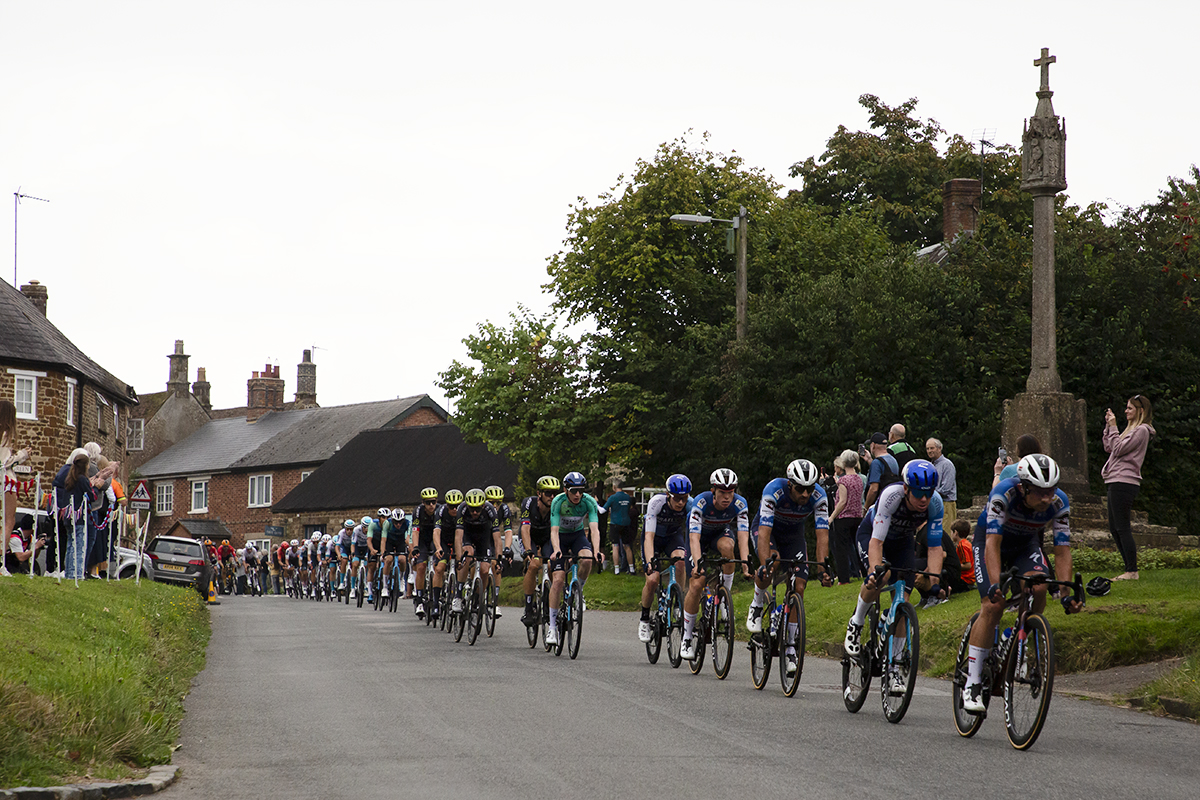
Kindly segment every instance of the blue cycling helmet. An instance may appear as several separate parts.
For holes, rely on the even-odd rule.
[[[904,468],[904,483],[909,489],[921,492],[931,492],[937,488],[940,478],[936,468],[930,461],[923,459],[913,459]]]
[[[587,482],[583,474],[579,472],[573,471],[565,475],[562,481],[562,486],[564,490],[575,488],[586,488]]]
[[[680,474],[674,474],[667,479],[667,493],[674,495],[684,495],[689,494],[692,490],[692,485],[687,476]]]

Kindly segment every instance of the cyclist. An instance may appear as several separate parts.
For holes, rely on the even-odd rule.
[[[899,577],[906,581],[905,600],[911,593],[916,565],[916,533],[923,525],[927,526],[928,562],[927,571],[940,575],[942,566],[943,502],[936,489],[940,478],[935,465],[924,459],[913,459],[904,466],[901,482],[889,485],[880,492],[877,504],[869,509],[857,532],[857,550],[866,578],[859,594],[855,611],[848,623],[844,643],[846,653],[857,656],[862,650],[861,638],[869,607],[878,600],[884,586]],[[939,578],[931,578],[930,597],[940,597],[945,593]],[[886,560],[891,568],[877,584],[873,571]],[[904,687],[897,686],[896,691],[903,692]]]
[[[377,519],[364,518],[364,522],[367,526],[369,535],[368,542],[369,555],[367,581],[367,603],[373,602],[373,591],[375,584],[375,577],[381,556],[384,536],[391,536],[391,508],[382,507],[377,510]],[[369,524],[365,521],[370,519]]]
[[[487,499],[497,513],[497,519],[502,540],[502,550],[497,550],[496,556],[493,560],[494,574],[494,591],[498,601],[501,586],[502,572],[504,562],[511,563],[512,559],[513,531],[511,510],[504,500],[504,491],[500,486],[490,485],[484,491]],[[495,619],[502,617],[501,607],[497,604],[495,611]]]
[[[409,529],[409,522],[403,508],[395,508],[390,511],[390,528],[386,535],[383,550],[384,565],[382,597],[386,599],[389,595],[388,583],[392,573],[393,568],[399,570],[397,588],[403,593],[404,588],[399,581],[403,581],[407,568],[407,536]]]
[[[301,557],[301,549],[299,540],[292,538],[287,554],[287,561],[288,567],[291,577],[291,583],[294,590],[298,590],[299,584],[300,565]]]
[[[793,589],[803,597],[809,575],[805,529],[806,521],[810,516],[814,521],[819,561],[824,561],[828,553],[828,502],[826,493],[817,483],[819,475],[816,465],[805,459],[796,459],[788,465],[786,478],[777,478],[768,483],[763,491],[759,511],[752,526],[757,532],[757,554],[761,564],[755,576],[755,594],[748,612],[747,629],[755,634],[762,631],[762,611],[772,579],[772,573],[780,566],[775,563],[769,573],[766,566],[770,559],[780,558],[802,562],[791,567]],[[792,674],[798,667],[794,647],[788,646],[788,673]],[[800,622],[788,620],[789,640],[794,640]],[[830,578],[828,572],[822,568],[822,583],[828,585]]]
[[[667,479],[666,492],[655,495],[647,502],[643,543],[644,569],[646,577],[641,596],[641,615],[638,631],[639,640],[645,643],[653,639],[653,629],[650,618],[650,607],[661,579],[656,556],[668,554],[673,558],[686,557],[688,546],[686,532],[692,501],[691,495],[692,485],[686,475],[674,474]],[[682,561],[674,565],[677,582],[683,585],[686,573]]]
[[[979,616],[971,630],[968,655],[968,678],[963,690],[963,707],[969,713],[983,713],[986,709],[982,700],[982,670],[991,650],[997,626],[1006,605],[998,582],[1004,572],[1015,567],[1025,575],[1050,574],[1040,544],[1040,536],[1047,527],[1052,529],[1055,554],[1055,572],[1059,581],[1071,581],[1072,564],[1069,528],[1070,505],[1067,495],[1059,488],[1060,470],[1055,461],[1045,454],[1030,454],[1019,460],[1016,476],[999,482],[991,491],[985,508],[977,520],[972,544],[975,560],[976,583],[982,600]],[[1047,586],[1040,585],[1033,588],[1032,612],[1042,614],[1046,603]],[[1060,587],[1059,598],[1067,614],[1079,611],[1082,605],[1074,600],[1068,587]]]
[[[521,505],[521,522],[520,533],[525,554],[524,560],[525,570],[523,584],[525,599],[525,611],[522,621],[528,628],[539,624],[533,608],[534,595],[537,590],[536,582],[543,558],[549,557],[552,553],[550,541],[551,521],[551,502],[560,493],[561,484],[557,476],[545,475],[537,480],[537,493],[524,499]]]
[[[284,592],[286,593],[292,582],[292,571],[290,561],[291,542],[284,540],[277,549],[278,560],[282,575]]]
[[[318,576],[318,581],[322,589],[322,594],[328,594],[332,582],[330,572],[332,562],[336,555],[336,551],[334,543],[334,537],[327,533],[321,536],[318,551],[320,570]]]
[[[546,644],[558,644],[557,614],[565,589],[566,552],[577,558],[589,558],[578,565],[581,583],[586,583],[592,567],[591,557],[600,553],[598,504],[594,498],[585,492],[586,480],[581,473],[573,471],[565,475],[561,483],[565,491],[555,497],[551,503],[551,526],[550,530],[552,579],[550,591],[549,622],[546,633]]]
[[[422,503],[413,511],[412,529],[413,533],[411,551],[415,574],[414,612],[418,618],[423,619],[430,598],[425,598],[425,588],[426,572],[431,553],[436,552],[434,548],[434,531],[438,502],[438,492],[436,488],[428,487],[421,491]]]
[[[438,619],[440,615],[441,595],[449,562],[454,558],[454,539],[452,534],[457,528],[457,519],[459,505],[464,501],[463,493],[455,488],[445,492],[445,502],[435,511],[434,542],[434,550],[437,560],[433,580],[433,604],[429,612],[434,620]]]
[[[229,539],[223,539],[217,550],[221,575],[222,590],[234,571],[234,560],[236,557],[236,551],[231,545]]]
[[[247,590],[253,595],[253,582],[257,573],[258,563],[258,552],[252,542],[247,540],[241,552],[241,556],[246,568],[246,576]]]
[[[340,592],[347,589],[348,569],[349,560],[353,551],[353,529],[356,523],[351,519],[347,519],[343,522],[343,526],[335,538],[335,548],[338,561],[338,579],[336,583],[336,590]]]
[[[701,560],[706,552],[713,552],[722,557],[732,559],[735,551],[734,532],[735,526],[738,550],[743,561],[743,575],[749,579],[748,558],[749,523],[748,502],[737,492],[738,477],[731,469],[722,468],[714,471],[710,477],[710,490],[699,495],[694,500],[688,520],[689,547],[692,571],[683,607],[684,621],[682,656],[685,660],[693,660],[698,643],[693,635],[696,616],[707,579]],[[722,565],[722,580],[726,589],[732,591],[735,564]]]
[[[483,490],[476,488],[467,491],[463,502],[458,509],[455,537],[455,550],[462,554],[456,575],[460,586],[465,586],[470,574],[474,558],[480,558],[480,575],[486,577],[490,571],[492,558],[495,554],[499,540],[499,522],[495,508],[489,503]],[[455,613],[461,613],[463,609],[460,596],[452,599],[452,608]]]
[[[358,588],[358,569],[360,562],[370,563],[369,530],[373,521],[371,517],[365,516],[352,528],[351,535],[353,546],[350,563],[350,591],[355,592]],[[369,585],[362,588],[369,597],[370,589]]]

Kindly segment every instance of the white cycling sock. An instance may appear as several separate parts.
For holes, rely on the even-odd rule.
[[[733,573],[727,574],[722,574],[722,582],[727,591],[731,591],[734,577]]]
[[[551,608],[549,611],[549,623],[552,628],[556,628],[556,624],[558,613],[558,608]]]
[[[794,652],[796,639],[799,628],[799,623],[791,623],[787,623],[788,635],[788,639],[792,644],[788,646],[788,650]]]
[[[858,625],[863,625],[865,622],[868,610],[871,604],[864,600],[860,596],[857,601],[856,609],[852,618],[853,622]]]
[[[683,615],[684,621],[683,638],[685,641],[691,638],[694,627],[696,616],[695,614],[690,614],[685,611]]]
[[[968,655],[968,685],[982,684],[982,674],[983,666],[991,651],[991,648],[980,648],[973,646],[969,646]]]
[[[760,608],[764,606],[766,601],[767,595],[765,590],[761,589],[756,584],[755,589],[754,600],[752,601],[752,605]]]

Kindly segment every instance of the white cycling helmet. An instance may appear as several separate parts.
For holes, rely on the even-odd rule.
[[[370,516],[364,516],[360,521],[362,525],[367,526],[371,525],[374,522]]]
[[[343,524],[344,529],[352,529],[355,525],[354,519],[346,519]]]
[[[321,542],[324,544],[329,544],[332,540],[332,536],[329,534],[324,534],[321,538]]]
[[[403,508],[396,508],[392,510],[392,518],[396,520],[400,520],[405,518],[406,514]]]
[[[790,481],[799,485],[807,487],[815,485],[819,476],[817,468],[812,462],[805,459],[797,459],[790,463],[787,469],[787,477]]]
[[[384,507],[380,507],[377,512],[377,515],[382,519],[389,519],[391,516],[391,512],[390,508]]]
[[[1021,459],[1017,467],[1017,473],[1020,480],[1041,488],[1052,488],[1058,485],[1060,478],[1060,470],[1055,461],[1045,454],[1030,454]]]
[[[321,533],[318,531],[312,533],[310,539],[313,541],[319,541],[321,537]]]
[[[738,481],[738,477],[731,469],[723,468],[719,468],[710,475],[710,485],[717,488],[728,489],[733,489],[737,487]]]
[[[297,547],[299,543],[297,539],[292,539],[288,544],[292,547]]]

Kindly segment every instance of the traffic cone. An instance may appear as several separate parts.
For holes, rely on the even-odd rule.
[[[210,578],[207,599],[207,605],[220,605],[220,602],[216,599],[217,595],[215,580]]]

